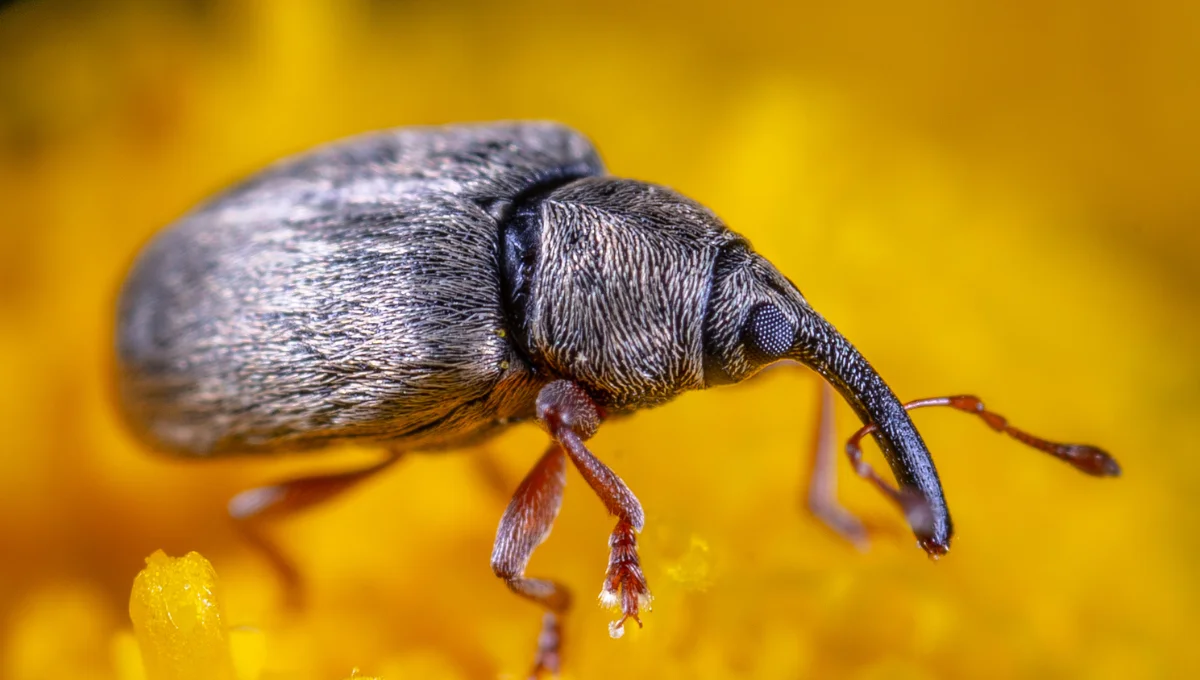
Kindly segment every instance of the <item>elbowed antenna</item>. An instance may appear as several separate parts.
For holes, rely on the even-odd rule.
[[[922,548],[933,557],[947,553],[953,529],[939,477],[927,448],[900,401],[857,349],[820,315],[806,306],[798,306],[799,324],[792,347],[786,356],[810,367],[824,377],[852,407],[864,423],[877,425],[873,435],[880,446],[899,484],[897,490],[880,477],[852,451],[848,451],[859,475],[870,480],[901,507]]]

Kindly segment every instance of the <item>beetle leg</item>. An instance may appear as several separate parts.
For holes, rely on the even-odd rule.
[[[866,529],[860,520],[844,508],[837,500],[837,460],[835,423],[832,386],[821,379],[818,403],[818,425],[816,429],[813,447],[814,452],[807,492],[807,505],[810,512],[835,532],[850,542],[861,551],[865,551],[869,545]]]
[[[481,482],[486,486],[487,491],[495,494],[500,497],[507,497],[512,486],[493,451],[487,448],[482,447],[478,450],[471,453],[470,460],[473,471]]]
[[[295,610],[303,605],[303,592],[300,575],[292,560],[263,530],[262,523],[266,520],[289,516],[337,496],[361,482],[388,468],[402,456],[398,451],[389,451],[387,458],[367,468],[346,472],[297,478],[247,490],[236,495],[228,502],[227,511],[238,529],[254,548],[268,561],[283,583],[286,605]]]
[[[978,416],[995,431],[1004,433],[1031,447],[1049,454],[1066,462],[1081,471],[1094,476],[1119,476],[1121,471],[1117,462],[1105,451],[1090,445],[1056,443],[1032,435],[1010,425],[1004,417],[985,409],[981,399],[970,394],[914,400],[903,405],[906,410],[936,406],[945,406]],[[847,441],[846,452],[857,473],[872,482],[903,509],[910,524],[919,535],[924,522],[930,517],[927,503],[913,492],[894,488],[882,479],[862,458],[860,443],[863,438],[877,429],[874,423],[862,427]]]
[[[971,394],[915,400],[903,405],[906,410],[935,406],[945,406],[978,416],[995,431],[1007,434],[1022,443],[1060,459],[1081,471],[1094,476],[1119,476],[1121,471],[1118,463],[1105,451],[1090,445],[1057,443],[1040,438],[1025,432],[1009,424],[1006,418],[996,413],[986,410],[982,401]],[[852,436],[847,445],[847,450],[857,447],[862,438],[876,430],[875,426],[871,424],[862,428]]]
[[[898,488],[889,483],[872,468],[863,458],[860,443],[864,435],[875,430],[876,426],[872,424],[859,430],[846,444],[845,451],[856,474],[860,477],[869,481],[901,510],[916,536],[927,536],[933,531],[933,514],[929,502],[917,490],[910,488]],[[935,554],[930,554],[935,558],[946,551]]]
[[[524,570],[535,548],[547,538],[560,508],[565,484],[565,457],[561,445],[554,443],[529,472],[514,494],[499,524],[491,560],[493,572],[504,580],[512,591],[542,605],[549,610],[544,618],[532,675],[536,677],[544,670],[557,674],[559,670],[561,633],[559,619],[570,607],[570,593],[564,586],[549,580],[524,577]]]
[[[650,610],[651,597],[636,549],[636,534],[643,529],[644,513],[638,500],[621,479],[590,452],[583,442],[595,432],[602,419],[602,412],[583,388],[569,381],[560,380],[546,384],[537,397],[537,413],[552,435],[563,447],[574,464],[611,514],[617,516],[618,521],[610,537],[610,557],[600,598],[602,604],[620,611],[621,617],[610,624],[609,633],[615,639],[623,634],[625,622],[631,618],[641,626],[639,614],[641,607]]]

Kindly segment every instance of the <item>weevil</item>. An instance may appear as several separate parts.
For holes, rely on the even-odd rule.
[[[845,448],[857,474],[872,482],[903,511],[921,547],[934,557],[948,550],[953,527],[935,465],[907,410],[940,404],[978,415],[990,426],[1097,476],[1116,476],[1115,460],[1097,447],[1051,443],[1016,429],[968,395],[901,403],[864,357],[808,303],[795,285],[703,205],[661,185],[609,176],[591,142],[568,126],[533,122],[399,129],[360,136],[280,162],[194,210],[154,238],[137,258],[120,296],[116,340],[122,408],[136,430],[159,449],[198,458],[308,450],[343,441],[377,444],[393,454],[367,470],[291,480],[245,492],[231,500],[229,512],[242,521],[308,506],[387,468],[400,452],[463,447],[483,440],[512,423],[534,419],[549,432],[551,444],[520,484],[500,520],[491,560],[494,572],[515,592],[546,608],[534,672],[559,669],[559,619],[571,597],[559,582],[525,576],[525,566],[559,512],[569,459],[617,521],[609,540],[611,552],[600,600],[620,613],[609,629],[615,638],[649,606],[650,593],[636,548],[645,513],[631,489],[585,445],[605,418],[665,403],[683,392],[741,381],[783,359],[809,366],[843,396],[864,424]],[[862,540],[862,525],[837,505],[831,490],[830,392],[825,389],[821,440],[810,498],[815,513],[851,540]],[[859,443],[873,434],[898,482],[893,486],[862,460]]]

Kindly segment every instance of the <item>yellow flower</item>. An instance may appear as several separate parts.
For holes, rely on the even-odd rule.
[[[534,556],[528,574],[564,581],[577,603],[565,626],[564,678],[664,678],[1200,677],[1200,461],[1193,432],[1200,419],[1200,87],[1200,31],[1194,1],[1142,0],[1136,3],[678,2],[383,2],[376,0],[209,0],[88,3],[23,0],[0,8],[0,675],[3,679],[154,680],[148,673],[199,673],[198,660],[237,680],[344,679],[352,667],[387,680],[521,677],[531,662],[541,612],[510,594],[488,569],[493,534],[510,494],[547,442],[535,427],[517,426],[480,450],[412,456],[353,493],[268,531],[298,565],[307,607],[289,611],[272,569],[228,526],[224,505],[239,490],[309,471],[350,469],[377,452],[347,449],[281,460],[180,461],[152,455],[120,425],[110,380],[115,293],[139,244],[199,201],[283,155],[355,132],[407,124],[531,117],[561,119],[593,137],[614,174],[666,183],[711,207],[785,272],[906,399],[969,391],[1036,434],[1104,445],[1125,468],[1121,480],[1092,480],[947,411],[913,415],[937,462],[958,533],[949,556],[931,565],[886,502],[842,467],[841,500],[877,530],[869,553],[856,552],[803,513],[801,499],[817,384],[801,371],[775,370],[746,385],[710,390],[602,427],[592,448],[631,486],[648,513],[639,545],[655,608],[617,642],[608,637],[610,614],[596,606],[612,522],[573,470],[553,534]],[[130,581],[157,547],[177,556],[199,550],[218,567],[220,584],[199,558],[151,558],[130,612]],[[839,435],[854,431],[854,415],[838,406]]]
[[[230,628],[223,617],[215,570],[205,558],[194,551],[180,558],[169,558],[161,551],[157,551],[145,560],[147,565],[134,580],[129,607],[137,646],[136,657],[123,636],[116,643],[117,664],[122,680],[259,680],[263,663],[263,637],[260,631],[248,628]]]

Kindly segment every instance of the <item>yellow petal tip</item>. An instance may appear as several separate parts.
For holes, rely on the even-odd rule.
[[[234,679],[234,675],[229,643],[217,596],[217,577],[212,565],[200,554],[192,552],[180,558],[171,558],[159,550],[146,558],[146,566],[135,578],[130,600],[130,613],[147,680]]]

